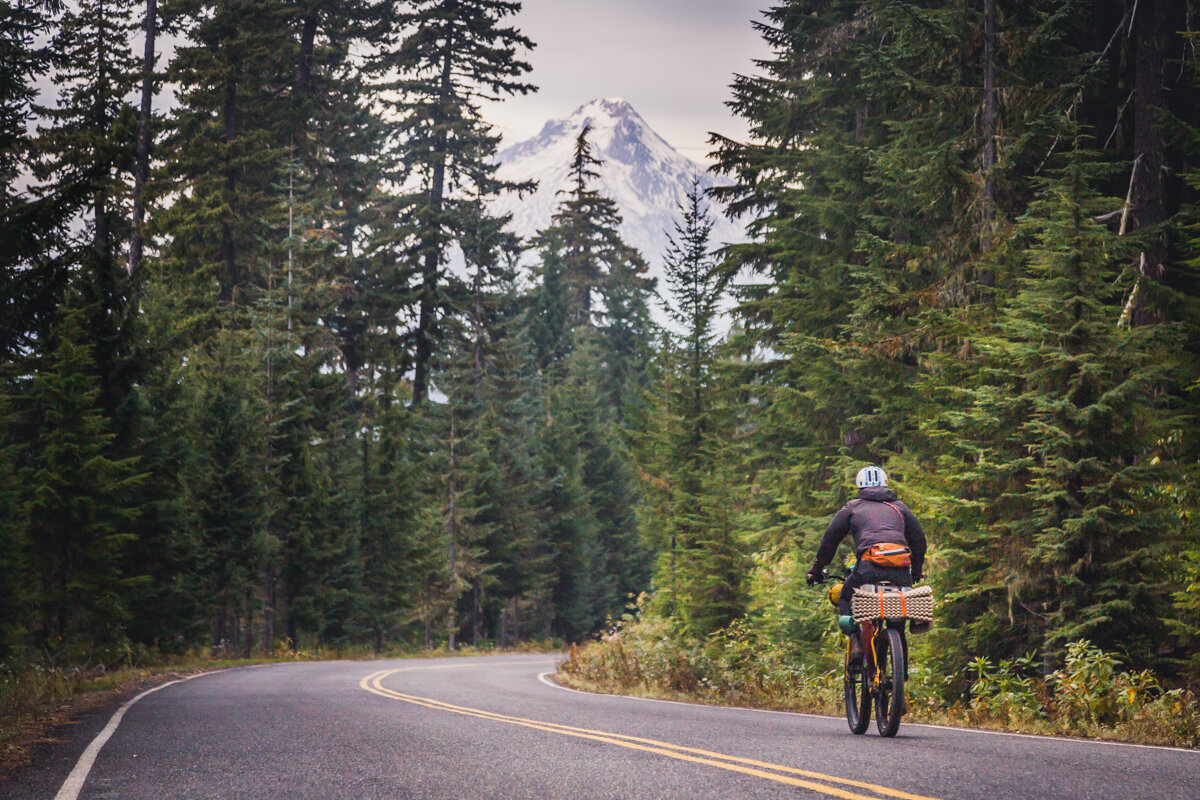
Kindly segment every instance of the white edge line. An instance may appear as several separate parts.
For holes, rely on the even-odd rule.
[[[55,796],[54,800],[76,800],[100,751],[115,732],[127,710],[144,697],[172,685],[197,678],[233,670],[250,669],[279,666],[279,663],[274,662],[206,672],[167,682],[151,688],[135,696],[118,708],[105,727],[87,747]]]
[[[215,670],[167,682],[144,691],[124,703],[113,715],[105,727],[93,740],[85,750],[55,796],[54,800],[76,800],[101,749],[113,735],[127,710],[144,697],[172,685],[228,670]]]
[[[1200,750],[1186,748],[1045,735],[1032,734],[921,723],[903,723],[907,726],[988,735],[1024,738],[1042,741],[1052,741],[1079,744],[1103,745],[1186,753],[1194,755],[1200,754]],[[539,681],[549,686],[566,691],[596,697],[618,698],[639,701],[680,705],[695,708],[749,712],[829,720],[841,719],[833,716],[800,712],[715,705],[711,704],[650,698],[628,695],[581,691],[560,684],[549,679],[554,673],[547,672],[537,675]]]

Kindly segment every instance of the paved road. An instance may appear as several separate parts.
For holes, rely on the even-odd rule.
[[[80,798],[503,798],[848,798],[957,799],[1048,798],[1200,798],[1200,752],[1011,736],[905,724],[896,738],[852,737],[842,719],[686,705],[577,693],[539,681],[539,674],[554,670],[554,659],[546,656],[500,656],[483,658],[285,664],[216,673],[166,687],[131,706],[84,781]]]

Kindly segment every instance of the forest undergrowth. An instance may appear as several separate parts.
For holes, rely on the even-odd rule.
[[[1200,747],[1200,704],[1191,688],[1166,688],[1150,670],[1122,671],[1120,659],[1083,639],[1070,644],[1062,667],[1042,677],[1042,663],[1035,653],[995,663],[983,656],[972,661],[963,692],[963,675],[941,674],[923,663],[928,647],[919,636],[912,636],[910,677],[905,686],[908,702],[906,721],[1034,734],[1078,737],[1154,745]],[[560,664],[557,676],[565,685],[579,690],[712,704],[841,716],[844,711],[842,695],[841,638],[832,628],[823,638],[816,658],[803,658],[794,646],[768,641],[743,619],[703,641],[679,636],[669,620],[654,617],[628,618],[599,639],[570,649],[569,657]]]

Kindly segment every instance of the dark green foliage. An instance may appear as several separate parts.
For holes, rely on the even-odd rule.
[[[153,343],[138,352],[143,365],[142,379],[135,392],[131,448],[139,454],[138,466],[148,477],[138,488],[134,504],[141,512],[135,528],[137,538],[127,551],[127,571],[148,579],[136,587],[130,606],[129,636],[135,641],[172,651],[208,642],[203,578],[198,569],[202,557],[201,534],[197,520],[199,496],[193,493],[189,477],[196,467],[195,429],[188,405],[193,386],[184,382],[188,367],[177,359],[191,331],[190,320],[180,312],[184,300],[158,281],[146,285],[141,306],[147,341]]]
[[[645,494],[642,516],[659,552],[655,581],[660,591],[655,606],[679,619],[686,634],[703,637],[725,627],[745,612],[746,543],[739,526],[742,521],[736,489],[725,479],[725,470],[737,462],[732,443],[736,418],[727,406],[727,395],[716,374],[713,323],[726,278],[718,272],[709,239],[712,223],[697,188],[693,185],[666,252],[666,279],[671,291],[666,308],[681,333],[664,338],[658,365],[658,384],[652,392],[646,413],[639,415],[638,466]]]
[[[704,200],[693,186],[665,258],[672,332],[653,324],[646,262],[619,237],[622,209],[597,189],[599,162],[583,129],[551,224],[535,238],[532,275],[521,275],[522,245],[488,208],[499,193],[530,188],[496,178],[497,134],[481,114],[485,102],[531,91],[522,55],[533,43],[510,24],[521,4],[499,0],[423,0],[411,3],[169,0],[160,17],[176,45],[162,77],[176,87],[169,113],[155,122],[141,263],[132,281],[126,272],[136,131],[133,5],[38,2],[0,5],[0,293],[5,315],[0,335],[0,657],[27,658],[36,646],[65,659],[111,644],[180,651],[206,645],[242,654],[288,646],[513,644],[533,636],[581,640],[608,626],[645,589],[648,629],[679,639],[687,653],[740,669],[765,651],[778,664],[824,659],[829,608],[798,580],[828,518],[851,493],[849,478],[864,461],[883,463],[928,530],[941,619],[920,657],[955,676],[973,657],[1006,658],[1036,649],[1047,673],[1067,643],[1086,637],[1130,663],[1172,670],[1195,660],[1197,315],[1197,92],[1187,34],[1195,2],[1135,6],[1126,0],[778,2],[758,27],[773,52],[753,75],[735,78],[731,106],[751,127],[750,142],[714,138],[715,159],[734,184],[715,193],[751,226],[752,240],[713,254]],[[727,291],[736,305],[725,336],[716,312]]]
[[[26,527],[21,505],[22,495],[17,464],[17,459],[22,449],[18,423],[19,419],[14,415],[13,402],[20,386],[8,375],[2,375],[3,382],[0,386],[0,445],[0,602],[8,611],[0,622],[0,658],[5,658],[25,645],[24,633],[30,617],[31,592],[28,583],[28,567],[23,547]]]
[[[212,644],[237,653],[249,653],[255,643],[254,616],[262,611],[259,577],[272,554],[274,544],[263,527],[269,510],[266,504],[266,409],[259,376],[259,362],[247,353],[245,334],[221,331],[202,349],[195,352],[182,379],[194,454],[182,478],[190,495],[197,501],[196,523],[198,562],[195,566],[206,602],[205,612],[211,621]]]
[[[60,258],[62,247],[58,238],[67,219],[79,201],[80,189],[74,184],[47,186],[41,196],[32,195],[23,189],[37,155],[29,127],[35,115],[36,83],[49,72],[51,54],[43,43],[62,4],[56,0],[41,2],[16,2],[6,0],[0,4],[0,240],[6,244],[0,250],[0,302],[6,313],[0,324],[0,358],[7,360],[31,346],[39,334],[45,335],[64,290],[66,271]]]
[[[493,158],[500,142],[480,113],[480,102],[533,91],[534,87],[522,78],[531,67],[518,57],[534,43],[503,21],[521,9],[519,3],[502,0],[420,0],[396,10],[389,36],[372,68],[384,78],[378,88],[392,120],[386,136],[389,146],[387,178],[402,189],[388,202],[384,214],[395,230],[385,230],[382,244],[388,256],[398,262],[406,291],[405,306],[412,309],[417,321],[412,333],[413,403],[424,402],[442,334],[443,318],[455,316],[462,287],[448,266],[451,247],[466,249],[482,207],[478,202],[519,186],[497,180]]]
[[[277,184],[287,176],[289,106],[282,93],[293,75],[286,6],[277,0],[238,0],[232,3],[208,3],[203,0],[181,0],[163,9],[164,25],[187,37],[168,69],[168,78],[182,87],[161,151],[165,179],[158,191],[178,196],[156,216],[151,230],[159,234],[170,233],[159,269],[174,270],[192,286],[194,314],[211,315],[214,301],[226,312],[253,299],[247,293],[266,284],[265,267],[272,261],[267,243],[282,241],[286,235],[286,197]]]
[[[58,656],[77,659],[123,640],[126,584],[119,570],[121,551],[130,543],[134,512],[127,503],[138,480],[131,460],[113,460],[106,455],[112,435],[96,405],[99,393],[90,347],[84,338],[82,319],[88,310],[69,304],[63,308],[43,360],[21,394],[13,420],[20,429],[25,448],[20,458],[21,499],[18,515],[25,527],[24,547],[32,610],[29,633],[32,644]]]
[[[979,338],[979,383],[965,392],[970,404],[950,419],[962,450],[961,472],[951,479],[957,495],[988,500],[970,504],[951,530],[976,531],[974,542],[950,532],[947,543],[962,542],[960,558],[980,571],[972,596],[956,613],[984,604],[969,614],[969,647],[1010,653],[1037,642],[1045,654],[1057,651],[1067,642],[1085,638],[1109,648],[1119,644],[1143,663],[1154,654],[1167,599],[1160,590],[1176,540],[1171,498],[1153,487],[1170,484],[1174,467],[1162,448],[1181,423],[1162,393],[1173,383],[1175,337],[1166,328],[1132,328],[1119,324],[1123,299],[1114,286],[1132,245],[1094,219],[1120,202],[1094,192],[1103,175],[1092,153],[1072,148],[1060,158],[1065,163],[1040,180],[1038,197],[1018,223],[1020,236],[1027,237],[1026,266],[992,333]],[[1004,633],[996,629],[996,619],[1007,619]]]
[[[548,228],[537,235],[541,258],[531,304],[530,338],[545,379],[547,423],[541,434],[549,486],[545,500],[547,533],[555,556],[554,632],[574,641],[600,626],[608,616],[618,616],[648,581],[651,557],[642,539],[635,514],[637,491],[626,442],[629,416],[638,412],[647,379],[654,328],[646,301],[654,285],[645,276],[646,262],[619,237],[620,214],[615,203],[593,188],[597,164],[585,126],[577,136],[568,186]]]
[[[400,634],[421,595],[417,581],[420,573],[428,571],[431,553],[419,549],[417,530],[422,521],[417,497],[416,472],[409,445],[414,425],[412,413],[385,396],[371,423],[360,428],[356,444],[357,475],[350,478],[358,492],[360,542],[357,555],[363,593],[358,602],[360,615],[357,622],[377,651]]]

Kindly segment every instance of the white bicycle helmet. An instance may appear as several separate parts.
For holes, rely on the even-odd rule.
[[[888,484],[888,479],[886,474],[882,468],[875,466],[868,466],[859,470],[855,478],[856,487],[860,489],[871,487],[886,487]]]

